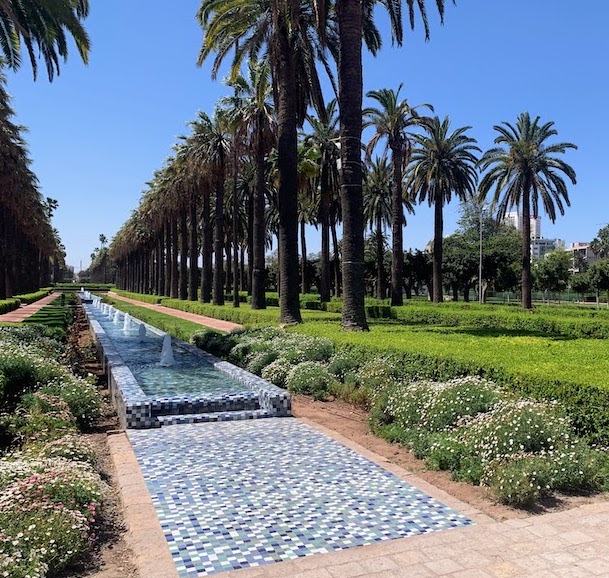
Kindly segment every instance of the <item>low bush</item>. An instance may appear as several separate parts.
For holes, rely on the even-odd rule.
[[[270,363],[263,368],[261,372],[261,377],[279,387],[286,388],[286,384],[288,375],[293,368],[293,364],[283,358],[279,358]]]
[[[33,446],[29,448],[30,453],[41,458],[62,458],[74,462],[82,462],[96,469],[98,465],[97,455],[92,445],[86,439],[81,436],[73,434],[68,434],[58,439],[48,442],[41,446]]]
[[[252,352],[247,359],[246,369],[252,373],[260,375],[264,368],[276,360],[279,354],[275,351],[267,350],[266,351]]]
[[[21,304],[21,300],[14,298],[8,299],[0,300],[0,315],[10,312],[19,308]]]
[[[224,357],[228,355],[231,350],[236,344],[236,340],[232,337],[210,329],[204,330],[194,334],[191,339],[191,343],[200,349],[208,352],[218,357]]]
[[[35,302],[45,297],[51,293],[52,288],[46,288],[40,290],[36,292],[13,296],[17,299],[19,299],[22,304],[30,304]]]
[[[151,295],[136,293],[115,289],[113,292],[122,297],[139,301],[150,304],[160,304],[164,297],[156,295]]]
[[[337,352],[330,358],[328,368],[329,372],[339,380],[344,382],[346,374],[359,368],[359,360],[353,353],[347,350]]]
[[[314,361],[305,361],[296,365],[289,373],[286,379],[286,384],[287,388],[290,392],[312,396],[315,400],[323,400],[327,398],[331,391],[335,379],[322,364]]]

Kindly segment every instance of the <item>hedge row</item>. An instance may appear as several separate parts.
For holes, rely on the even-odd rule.
[[[114,285],[110,283],[56,283],[54,286],[55,289],[78,291],[82,288],[89,291],[108,291],[113,289]]]
[[[30,304],[35,302],[47,296],[52,292],[53,288],[46,288],[38,290],[40,291],[27,294],[17,295],[14,298],[19,299],[22,304]]]
[[[380,327],[368,334],[346,333],[331,325],[315,323],[295,328],[300,333],[330,338],[339,348],[353,352],[363,361],[390,355],[392,365],[400,368],[400,375],[407,378],[440,381],[468,375],[479,375],[530,398],[542,400],[556,400],[563,404],[579,433],[590,441],[609,446],[609,379],[606,373],[607,346],[605,341],[586,340],[589,346],[585,351],[583,342],[542,340],[540,344],[530,343],[528,348],[519,342],[505,344],[493,338],[468,338],[464,335],[411,330],[402,326]],[[546,352],[542,360],[540,351],[545,348]],[[575,357],[580,359],[579,371],[576,362]]]
[[[4,314],[17,309],[20,307],[21,301],[16,298],[10,298],[12,299],[0,300],[0,315]]]

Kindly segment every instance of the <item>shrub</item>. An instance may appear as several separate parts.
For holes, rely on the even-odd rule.
[[[358,369],[359,365],[359,362],[356,356],[352,352],[346,351],[339,351],[330,358],[328,368],[329,372],[343,382],[346,374],[351,371]]]
[[[334,378],[322,364],[314,361],[305,361],[297,365],[291,370],[286,379],[287,389],[292,392],[301,394],[310,395],[317,400],[323,400],[329,395]]]
[[[14,297],[22,302],[20,303],[30,304],[35,302],[45,297],[51,293],[52,288],[48,288],[27,294],[17,295]]]
[[[69,434],[56,440],[47,443],[37,449],[32,450],[41,458],[61,458],[76,462],[86,463],[92,467],[97,469],[98,463],[97,455],[92,445],[86,439],[81,436],[72,434]]]
[[[261,372],[261,377],[279,387],[285,388],[288,375],[294,366],[288,361],[286,359],[278,358],[263,368]]]
[[[459,418],[489,411],[499,402],[500,396],[496,385],[479,377],[471,376],[448,381],[437,389],[423,408],[421,426],[430,431],[440,431],[456,423]]]
[[[0,540],[0,552],[14,560],[19,560],[17,572],[33,567],[42,577],[46,568],[49,573],[55,573],[64,568],[87,551],[89,542],[89,525],[85,516],[79,512],[71,510],[64,505],[45,502],[33,502],[26,505],[14,500],[5,500],[2,495],[0,499],[0,526],[2,533]]]
[[[306,361],[326,361],[331,357],[334,352],[334,345],[329,339],[310,337],[301,337],[297,340],[293,340],[292,345],[285,349],[281,356],[294,364]]]
[[[257,375],[261,375],[262,370],[271,363],[275,361],[278,357],[278,353],[274,351],[265,350],[267,351],[254,352],[248,356],[247,366],[247,370]]]
[[[103,410],[103,404],[101,396],[96,387],[84,379],[71,375],[66,378],[54,380],[40,389],[41,393],[53,395],[57,396],[67,404],[75,419],[80,429],[84,430],[88,429],[102,416]]]
[[[19,308],[21,303],[19,299],[12,298],[10,299],[0,300],[0,315],[10,312]]]
[[[234,337],[209,329],[194,334],[191,339],[191,343],[198,348],[208,352],[218,357],[226,357],[236,344]]]

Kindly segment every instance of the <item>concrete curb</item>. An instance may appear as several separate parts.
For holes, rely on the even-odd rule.
[[[125,432],[121,431],[108,435],[107,441],[114,466],[125,520],[128,530],[125,538],[134,554],[134,561],[141,578],[178,578],[178,574],[145,482],[135,455]]]

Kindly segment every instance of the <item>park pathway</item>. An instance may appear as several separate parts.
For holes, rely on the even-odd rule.
[[[52,293],[47,296],[29,305],[24,305],[17,309],[4,314],[0,315],[0,323],[20,323],[31,316],[45,306],[50,304],[60,296],[60,293]]]
[[[228,578],[433,578],[445,575],[454,578],[502,578],[526,576],[539,578],[609,576],[609,501],[600,496],[575,509],[499,522],[334,431],[306,419],[278,418],[252,421],[178,425],[148,430],[131,430],[108,437],[120,487],[130,543],[143,578],[186,578],[216,574]],[[163,307],[120,298],[129,302],[226,331],[232,324]]]
[[[188,312],[166,307],[159,304],[151,304],[121,296],[113,292],[108,292],[108,295],[114,299],[122,301],[134,305],[162,313],[185,320],[190,321],[197,324],[224,332],[228,332],[234,329],[243,327],[238,324]]]

